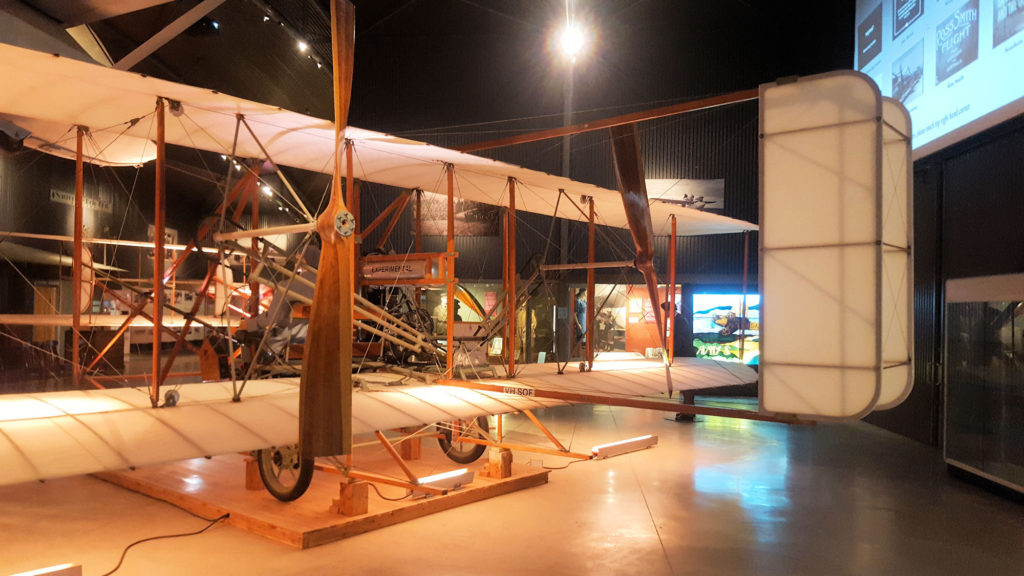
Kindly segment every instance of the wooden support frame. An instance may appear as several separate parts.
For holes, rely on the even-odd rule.
[[[150,394],[150,400],[153,407],[157,407],[159,403],[160,377],[161,372],[160,353],[163,304],[164,266],[164,240],[165,228],[164,224],[165,210],[165,107],[163,98],[158,98],[156,107],[157,129],[155,175],[154,222],[153,325],[152,379]]]
[[[518,308],[518,295],[516,277],[516,195],[516,180],[510,177],[508,181],[509,191],[509,205],[507,211],[505,270],[507,276],[505,312],[507,316],[506,326],[508,344],[506,348],[508,352],[507,365],[507,373],[509,377],[514,377],[516,368],[516,323]]]
[[[81,299],[82,267],[82,253],[84,185],[83,142],[85,130],[82,126],[78,126],[76,133],[76,161],[75,184],[74,221],[74,236],[72,264],[73,303],[72,326],[72,349],[73,385],[77,388],[81,383],[82,370],[80,353],[81,337],[81,319],[82,303]]]
[[[364,236],[370,234],[390,216],[394,212],[400,214],[404,209],[412,195],[409,190],[403,190],[398,197],[394,200],[369,224],[363,229],[362,233]]]
[[[390,221],[381,238],[378,242],[376,248],[378,251],[382,251],[389,238],[397,224],[408,203],[411,196],[412,195],[407,192],[402,195],[402,201],[400,206],[395,211]]]
[[[455,253],[454,210],[454,165],[449,164],[446,166],[447,186],[447,264],[445,272],[446,286],[446,355],[445,374],[449,377],[454,377],[454,330],[455,288],[456,280],[454,275]]]
[[[682,312],[675,309],[676,269],[677,220],[676,214],[671,214],[671,232],[669,241],[668,286],[667,286],[669,310],[668,311],[669,320],[667,352],[670,366],[673,363],[675,355],[675,315]],[[686,345],[692,345],[692,342]]]
[[[414,485],[418,485],[418,478],[412,470],[408,466],[394,447],[381,430],[375,431],[375,435],[379,441],[385,448],[392,458],[398,465],[409,480]]]
[[[202,302],[202,298],[196,298],[193,303],[192,309],[186,317],[185,323],[181,330],[179,331],[173,348],[163,367],[160,377],[161,382],[165,381],[169,374],[175,361],[183,346],[187,335],[192,325],[195,314],[197,313]],[[215,274],[217,267],[213,262],[208,264],[208,271],[199,290],[199,294],[205,294]]]
[[[694,415],[704,415],[801,425],[814,425],[815,421],[801,419],[796,416],[767,414],[754,411],[701,406],[635,397],[614,397],[592,394],[535,388],[530,388],[531,396],[584,404],[597,404],[639,408]],[[504,393],[508,392],[507,386],[485,382],[449,379],[437,379],[435,384],[485,391]]]
[[[585,352],[587,372],[592,369],[594,360],[594,352],[596,288],[594,268],[590,267],[587,271],[586,302]],[[595,256],[595,238],[596,234],[595,219],[595,208],[593,199],[591,196],[588,200],[588,264],[593,264]]]
[[[596,121],[561,127],[499,139],[475,143],[454,148],[462,152],[471,152],[573,135],[648,120],[757,99],[760,91],[755,88],[663,107]]]

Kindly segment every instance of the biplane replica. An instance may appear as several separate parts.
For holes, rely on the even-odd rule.
[[[0,395],[0,485],[252,450],[266,488],[279,500],[294,500],[306,490],[318,461],[329,462],[350,478],[380,480],[430,494],[445,492],[456,480],[408,476],[388,479],[352,467],[353,435],[375,436],[389,450],[410,436],[433,435],[453,461],[468,464],[492,448],[489,464],[498,475],[511,459],[500,415],[525,412],[555,444],[544,452],[591,459],[651,445],[657,438],[637,439],[584,454],[571,453],[544,429],[532,410],[570,403],[592,403],[792,423],[853,418],[900,403],[911,387],[909,119],[898,103],[883,99],[865,75],[841,73],[784,82],[676,107],[667,114],[761,98],[761,263],[764,325],[760,374],[740,364],[693,358],[594,360],[595,269],[609,264],[594,261],[597,225],[630,230],[637,255],[629,264],[642,274],[651,302],[674,301],[675,235],[734,233],[758,229],[755,225],[674,203],[648,200],[634,118],[624,117],[532,135],[539,139],[596,129],[609,130],[620,190],[609,190],[470,154],[346,125],[351,81],[354,9],[344,0],[333,1],[335,120],[331,122],[197,88],[0,44],[0,118],[31,132],[24,145],[77,161],[73,314],[46,318],[3,316],[0,323],[49,323],[72,326],[75,391]],[[118,166],[156,162],[156,209],[152,250],[164,254],[165,148],[169,144],[222,154],[243,168],[224,183],[224,201],[197,239],[179,248],[170,269],[156,256],[152,288],[136,288],[128,317],[89,314],[93,282],[109,293],[119,280],[92,261],[82,229],[82,163]],[[583,363],[566,370],[567,362],[522,365],[516,361],[516,313],[526,299],[515,268],[516,213],[523,210],[589,224],[589,262],[574,265],[587,270],[587,336]],[[454,232],[455,197],[504,207],[503,292],[472,338],[456,338],[453,305],[448,305],[444,339],[434,335],[414,293],[424,286],[444,287],[448,304],[459,299]],[[79,357],[78,335],[85,326],[152,329],[154,347],[148,386],[108,388]],[[444,253],[362,255],[360,239],[376,228],[389,225],[425,190],[447,198],[447,244]],[[259,166],[277,171],[306,223],[266,229],[239,223],[246,199],[255,196]],[[197,324],[219,334],[227,353],[207,344],[199,352],[205,370],[211,357],[217,382],[164,384],[176,357],[189,346],[183,334]],[[760,382],[760,408],[755,411],[680,404],[674,391]],[[189,310],[165,302],[164,282],[185,258],[202,258],[208,271]],[[333,175],[324,209],[311,211],[281,171],[283,166]],[[403,189],[397,200],[370,223],[359,222],[359,180]],[[467,345],[489,345],[497,336],[503,341],[502,364],[481,367],[459,362]],[[672,235],[668,289],[660,288],[653,264],[654,235]],[[247,322],[248,342],[235,330],[242,316],[259,317],[258,285],[272,286],[275,297],[264,326]],[[305,329],[300,365],[273,339],[284,327]],[[356,330],[368,335],[388,362],[364,363],[357,356],[370,346],[353,340]],[[671,351],[672,324],[654,307],[662,351]],[[807,351],[805,316],[812,309],[814,327],[830,326]],[[234,284],[230,258],[248,261],[245,283]],[[213,292],[218,314],[202,317],[199,304]],[[283,235],[301,235],[290,251],[269,240]],[[248,290],[248,303],[236,306],[229,302],[238,285]],[[162,358],[159,343],[171,334],[175,348]],[[386,287],[384,298],[369,298],[370,286]],[[227,357],[228,369],[219,372],[218,355]]]

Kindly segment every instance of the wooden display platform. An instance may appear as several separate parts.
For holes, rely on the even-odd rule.
[[[487,454],[469,467],[477,472],[471,484],[447,494],[425,498],[418,494],[397,502],[383,500],[371,487],[369,491],[369,513],[348,517],[328,511],[333,499],[339,498],[339,484],[344,478],[338,474],[317,470],[307,494],[292,503],[279,502],[265,490],[245,490],[245,457],[241,455],[218,456],[211,459],[200,458],[128,471],[96,473],[96,477],[120,486],[176,505],[207,518],[230,514],[225,523],[297,548],[309,548],[474,502],[546,483],[550,471],[527,466],[513,465],[513,476],[502,480],[481,477],[479,473],[487,459]],[[436,449],[424,450],[423,459],[406,462],[420,477],[463,467],[448,460]],[[372,454],[365,458],[357,451],[355,465],[399,477],[395,463],[377,454]],[[389,499],[405,496],[405,489],[378,484],[379,491]]]

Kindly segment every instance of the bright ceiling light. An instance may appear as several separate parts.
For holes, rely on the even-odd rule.
[[[303,53],[307,51],[309,47],[307,43],[303,40],[299,40],[297,43],[298,50]]]
[[[585,43],[585,38],[582,29],[577,25],[569,23],[562,31],[559,36],[559,45],[563,54],[574,62],[584,49]]]
[[[261,189],[262,193],[268,197],[272,197],[273,196],[273,192],[269,185],[263,185]]]

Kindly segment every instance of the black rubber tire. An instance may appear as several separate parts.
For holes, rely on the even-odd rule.
[[[289,447],[273,447],[257,451],[256,456],[261,479],[267,491],[277,499],[284,502],[291,502],[304,494],[310,485],[314,470],[314,460],[299,458],[297,445]]]
[[[438,442],[440,447],[447,457],[457,463],[468,464],[477,460],[486,450],[488,446],[459,442],[452,442],[453,427],[462,430],[467,427],[461,425],[463,421],[440,423],[437,428],[440,435]],[[488,416],[479,416],[476,420],[478,426],[485,432],[489,431]],[[475,431],[468,436],[480,438],[480,433]]]

